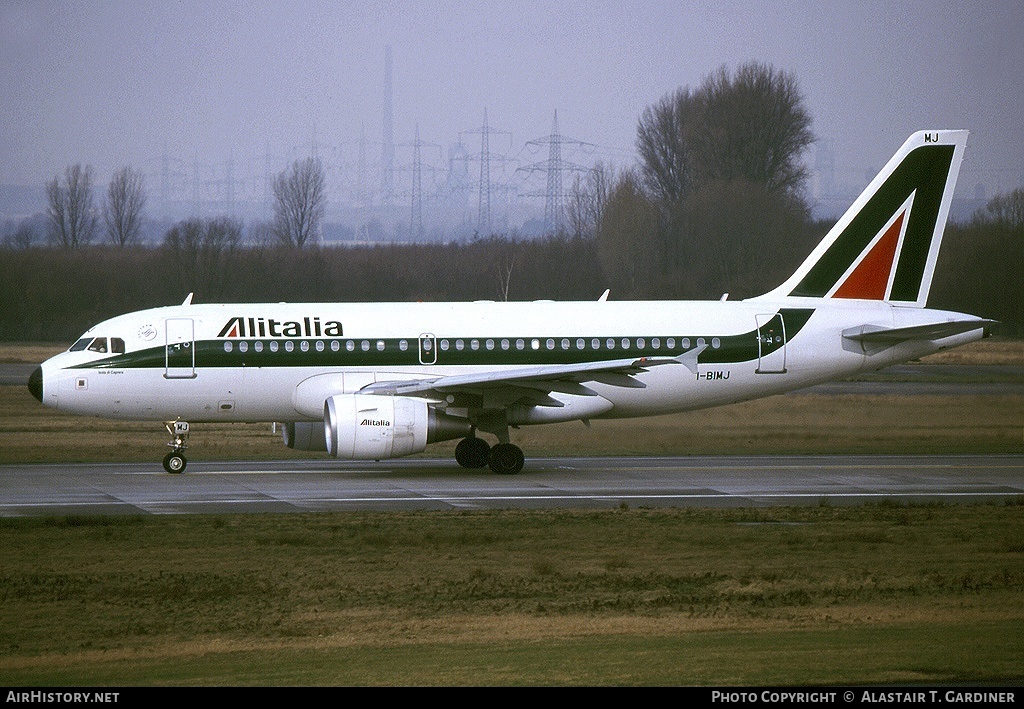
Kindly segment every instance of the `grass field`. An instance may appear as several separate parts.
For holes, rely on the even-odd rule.
[[[0,519],[0,684],[21,685],[774,685],[1000,683],[1024,681],[1024,500],[1009,504],[713,509],[646,509],[273,515]],[[1024,396],[834,396],[793,394],[706,411],[631,421],[524,428],[513,436],[530,454],[921,453],[1024,452]],[[160,460],[166,440],[160,426],[68,417],[41,406],[21,387],[0,387],[0,463],[38,461]],[[191,459],[293,457],[266,426],[195,426]],[[946,363],[1021,365],[1024,345],[986,341],[930,360]],[[0,348],[0,361],[37,361],[54,348],[44,345],[32,349]],[[448,444],[431,447],[432,454],[451,455]]]
[[[1024,503],[994,506],[870,506],[773,509],[389,513],[0,520],[3,567],[0,573],[0,683],[15,685],[187,684],[587,685],[990,683],[1024,680]]]
[[[1024,453],[1024,396],[925,396],[805,395],[791,394],[709,410],[631,420],[593,422],[589,429],[577,422],[512,430],[512,439],[531,456],[640,454],[653,455],[899,453],[911,454]],[[167,436],[160,423],[136,423],[70,416],[39,405],[23,387],[0,387],[0,464],[31,462],[152,461],[156,466],[165,452]],[[272,434],[270,424],[196,424],[191,431],[189,460],[324,458],[326,453],[293,452],[282,445],[280,434]],[[453,457],[455,441],[429,446],[424,456]]]

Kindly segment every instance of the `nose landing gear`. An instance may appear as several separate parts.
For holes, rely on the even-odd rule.
[[[173,449],[163,458],[163,466],[166,472],[173,474],[179,474],[184,472],[188,461],[184,455],[184,451],[187,447],[187,441],[189,434],[189,423],[182,421],[165,422],[165,426],[172,439],[167,445]]]

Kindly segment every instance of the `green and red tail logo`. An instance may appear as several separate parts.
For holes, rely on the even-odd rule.
[[[967,131],[930,131],[915,133],[894,156],[791,278],[773,294],[807,297],[883,300],[923,307],[926,301],[967,137]]]
[[[913,201],[913,194],[907,202],[873,239],[868,246],[833,287],[828,296],[839,298],[889,300],[894,279],[897,254],[901,253],[900,247],[904,240],[909,221],[908,217]]]

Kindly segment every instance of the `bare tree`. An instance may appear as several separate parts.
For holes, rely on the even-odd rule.
[[[999,194],[992,198],[983,209],[978,210],[974,216],[972,222],[979,225],[995,225],[1011,229],[1021,229],[1024,225],[1024,188],[1018,188],[1006,194]]]
[[[805,107],[794,75],[757,62],[741,65],[732,75],[724,66],[705,79],[699,91],[703,112],[702,129],[693,135],[696,151],[698,179],[728,181],[740,179],[762,186],[773,192],[799,193],[808,176],[802,161],[803,152],[814,142],[810,116]]]
[[[765,185],[738,178],[726,181],[707,181],[695,190],[676,215],[675,263],[689,271],[692,283],[701,297],[718,296],[725,291],[740,299],[762,293],[779,283],[794,270],[816,241],[810,227],[807,207],[794,195],[772,191]]]
[[[63,184],[57,175],[46,186],[50,240],[65,248],[77,248],[87,245],[94,235],[98,219],[93,203],[92,192],[92,169],[89,165],[84,168],[79,164],[66,168]]]
[[[15,250],[26,250],[32,247],[35,240],[36,233],[32,223],[28,220],[24,220],[10,233],[5,236],[4,241],[5,247]]]
[[[733,75],[724,67],[706,77],[697,89],[681,88],[644,111],[638,129],[638,144],[645,186],[666,210],[683,201],[703,182],[714,181],[724,183],[737,179],[764,186],[772,192],[799,192],[807,178],[801,159],[803,153],[814,140],[810,116],[805,107],[794,76],[764,64],[753,62],[740,66]]]
[[[315,240],[324,215],[326,198],[324,169],[319,159],[312,157],[294,161],[289,169],[282,171],[273,182],[274,202],[274,233],[281,244],[301,249]]]
[[[108,237],[114,246],[125,247],[137,243],[141,231],[143,210],[146,201],[143,175],[129,167],[123,167],[114,174],[108,187],[106,205],[104,216]]]
[[[643,185],[658,211],[659,246],[668,269],[675,271],[668,285],[685,290],[688,297],[712,295],[729,289],[751,272],[751,259],[765,267],[756,273],[764,277],[773,272],[776,257],[783,263],[793,244],[800,243],[809,214],[804,204],[803,189],[807,175],[802,155],[814,140],[810,118],[793,75],[753,61],[732,72],[723,67],[704,78],[697,89],[681,88],[645,110],[639,124],[637,141]]]
[[[235,263],[242,245],[242,225],[238,220],[226,217],[203,219],[191,218],[175,224],[165,235],[163,244],[172,261],[177,279],[175,286],[184,292],[193,291],[211,299],[219,299],[226,293],[236,270]]]
[[[516,263],[516,248],[514,242],[509,242],[508,247],[501,250],[499,261],[496,265],[496,271],[498,282],[498,293],[501,301],[506,303],[509,299],[509,292]]]
[[[597,238],[598,255],[604,275],[609,279],[608,285],[623,298],[649,296],[657,289],[660,277],[659,264],[663,261],[658,240],[658,217],[656,207],[645,193],[635,172],[630,170],[622,173],[610,193]]]
[[[697,122],[697,106],[699,101],[688,86],[662,98],[657,104],[647,107],[642,114],[638,128],[637,145],[642,167],[641,172],[644,184],[657,202],[668,207],[682,201],[689,192],[693,180],[694,164],[691,135]]]
[[[998,335],[1019,338],[1024,336],[1024,278],[1020,277],[1024,269],[1024,189],[1018,188],[1009,192],[996,195],[965,224],[948,223],[935,270],[935,278],[929,298],[929,307],[975,313],[999,321]]]
[[[614,166],[599,162],[583,175],[576,174],[566,207],[571,234],[577,238],[595,235],[599,232],[604,211],[612,187],[616,180]]]

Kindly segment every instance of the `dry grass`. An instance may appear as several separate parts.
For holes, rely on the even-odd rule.
[[[1024,560],[1019,541],[1024,530],[1024,506],[866,506],[858,507],[386,513],[11,520],[0,523],[0,546],[5,550],[0,589],[5,622],[0,629],[0,681],[27,683],[349,684],[610,683],[629,684],[883,682],[916,675],[920,682],[1020,676]],[[717,652],[715,661],[702,659],[706,643]]]
[[[861,453],[1024,453],[1024,396],[897,396],[789,394],[715,409],[639,419],[594,421],[589,429],[579,422],[521,428],[512,432],[512,439],[530,455],[626,455],[807,454]],[[23,387],[0,387],[0,464],[28,462],[156,461],[163,455],[167,436],[158,422],[140,423],[71,416],[39,405]],[[304,458],[324,455],[287,450],[268,424],[198,424],[193,426],[189,451],[191,460]],[[455,441],[429,446],[425,457],[453,457]]]
[[[39,363],[67,349],[71,343],[62,344],[46,343],[0,342],[0,363],[17,363],[28,364]]]
[[[583,455],[636,454],[640,455],[737,454],[918,453],[1011,453],[1024,451],[1024,396],[895,396],[788,394],[714,409],[633,420],[595,421],[589,431],[579,423],[521,429],[515,438],[528,451]]]
[[[993,365],[1005,365],[1020,366],[1024,365],[1024,341],[1018,340],[1012,340],[996,337],[972,343],[961,347],[931,355],[922,359],[922,363],[935,364]]]

